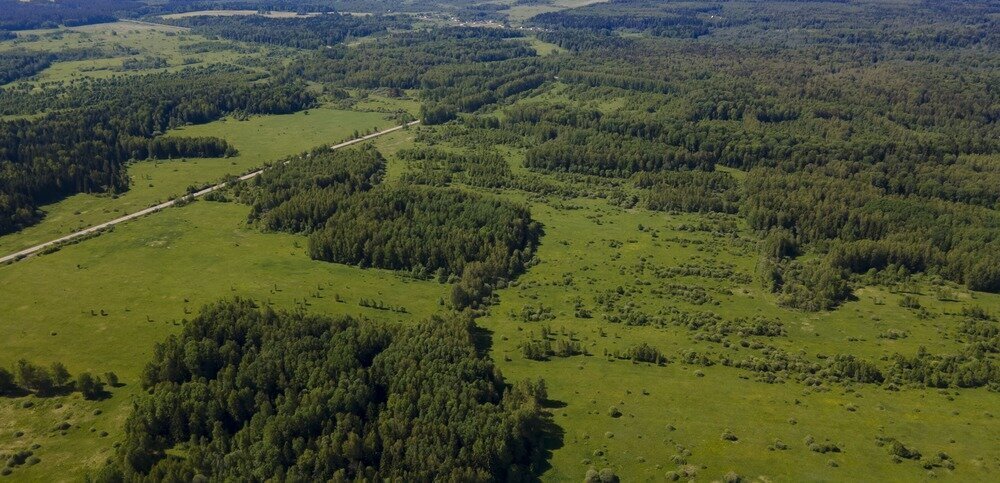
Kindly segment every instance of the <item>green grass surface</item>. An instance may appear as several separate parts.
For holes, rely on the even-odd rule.
[[[536,37],[530,37],[529,42],[530,46],[535,49],[536,53],[541,56],[551,55],[557,53],[565,52],[566,50],[554,44],[542,41]]]
[[[775,316],[784,323],[789,335],[766,342],[810,356],[850,353],[874,359],[897,352],[911,354],[922,344],[934,353],[958,350],[952,334],[960,307],[975,304],[997,314],[1000,297],[945,287],[957,302],[940,301],[935,294],[943,289],[922,282],[905,288],[917,296],[933,317],[923,319],[896,304],[902,294],[885,287],[862,288],[856,300],[833,312],[807,313],[777,308],[773,296],[756,287],[694,276],[663,281],[636,268],[641,256],[648,267],[729,263],[741,272],[753,271],[755,239],[737,218],[665,214],[611,207],[603,200],[582,200],[530,202],[534,214],[547,230],[538,255],[540,261],[512,287],[499,291],[500,302],[479,322],[491,335],[493,356],[509,380],[544,377],[548,384],[554,418],[563,431],[543,481],[579,480],[590,466],[611,468],[628,480],[658,480],[677,467],[674,454],[697,468],[699,479],[715,479],[732,470],[749,477],[818,481],[853,480],[910,481],[929,477],[916,461],[892,462],[886,449],[876,445],[876,435],[892,436],[928,455],[946,451],[958,463],[954,472],[937,468],[937,477],[959,481],[983,481],[995,474],[1000,453],[991,439],[998,431],[996,394],[981,390],[905,389],[896,393],[865,384],[818,393],[795,381],[778,384],[758,383],[748,371],[720,366],[635,364],[603,355],[645,341],[672,357],[684,349],[739,355],[751,350],[694,340],[694,333],[683,328],[628,327],[604,321],[594,295],[614,287],[670,281],[704,288],[711,302],[700,306],[678,298],[636,295],[632,301],[647,312],[674,306],[689,311],[711,310],[727,318],[751,315]],[[0,343],[0,363],[9,364],[21,357],[43,363],[62,360],[72,372],[116,370],[126,384],[105,401],[91,403],[72,396],[38,401],[35,408],[21,409],[24,398],[1,400],[0,449],[17,449],[38,442],[41,464],[16,470],[19,480],[75,479],[107,457],[120,432],[140,370],[154,343],[174,332],[204,303],[237,293],[284,306],[326,313],[348,313],[406,321],[441,310],[437,302],[448,294],[449,286],[411,280],[393,273],[311,261],[304,254],[304,237],[261,233],[245,225],[246,207],[231,203],[199,202],[119,226],[115,231],[44,256],[0,268],[0,284],[7,288],[0,303],[0,328],[13,335]],[[539,362],[525,359],[519,346],[537,337],[544,325],[563,338],[573,336],[592,354]],[[387,156],[413,142],[413,131],[402,131],[376,141]],[[524,322],[518,315],[525,305],[549,307],[556,318],[542,322]],[[358,307],[361,296],[408,308],[407,315]],[[806,436],[838,443],[842,453],[819,454],[806,449]],[[681,229],[699,224],[737,226],[736,231],[722,235]],[[577,298],[595,314],[592,319],[575,318],[573,306]],[[897,341],[877,338],[886,329],[906,330],[910,336]],[[68,414],[73,427],[64,434],[51,428]],[[387,178],[394,183],[403,167],[393,160]],[[767,450],[777,438],[789,445],[786,451]],[[720,439],[727,428],[740,438],[734,443]],[[619,419],[607,415],[611,405],[622,410]],[[530,201],[519,193],[502,193],[513,200]]]
[[[20,49],[32,51],[57,52],[68,49],[121,47],[134,50],[135,54],[75,61],[57,62],[31,78],[13,83],[27,83],[37,88],[43,88],[46,83],[57,83],[86,78],[107,78],[115,76],[147,74],[152,72],[175,71],[191,66],[202,66],[214,64],[251,65],[265,58],[277,58],[280,48],[255,46],[222,40],[213,41],[219,48],[203,52],[183,51],[182,46],[207,42],[205,37],[187,33],[185,29],[162,25],[154,25],[129,22],[116,22],[65,29],[21,31],[17,40],[0,43],[0,51]],[[146,56],[163,57],[167,61],[168,67],[149,69],[121,70],[123,61],[127,59],[140,59]]]
[[[185,193],[187,187],[216,181],[228,174],[242,174],[271,161],[324,144],[333,144],[351,137],[355,130],[362,130],[389,127],[395,123],[381,113],[361,112],[321,108],[289,115],[259,116],[243,121],[227,119],[204,125],[186,127],[167,134],[182,136],[214,136],[226,139],[240,151],[239,155],[229,159],[217,158],[137,162],[128,167],[132,183],[130,190],[116,197],[105,194],[78,194],[44,207],[45,217],[40,223],[15,233],[0,237],[0,252],[8,254],[147,207]]]
[[[558,11],[570,8],[575,8],[597,3],[603,2],[608,0],[557,0],[549,4],[539,4],[535,5],[529,4],[524,4],[518,5],[513,2],[510,2],[512,6],[502,12],[508,15],[509,19],[513,22],[522,22],[529,19],[534,16],[539,14]]]
[[[624,299],[649,314],[674,308],[691,312],[712,311],[725,318],[760,316],[780,319],[788,336],[752,339],[812,358],[850,353],[886,365],[882,358],[897,353],[912,355],[921,345],[934,353],[954,353],[962,348],[954,335],[961,308],[975,305],[1000,315],[1000,296],[969,292],[955,285],[935,285],[925,276],[903,287],[859,287],[856,299],[831,312],[807,313],[780,308],[759,285],[696,276],[658,277],[653,270],[689,263],[704,266],[731,265],[738,273],[753,274],[757,260],[755,235],[737,217],[658,213],[614,207],[604,200],[557,200],[506,192],[489,194],[527,203],[546,229],[536,264],[511,287],[498,291],[499,301],[479,323],[490,335],[492,355],[508,380],[545,378],[553,415],[562,432],[543,481],[580,481],[589,467],[611,468],[626,481],[660,481],[678,465],[675,454],[697,470],[699,482],[715,480],[730,471],[768,481],[911,481],[931,478],[917,461],[892,462],[886,448],[876,446],[876,435],[894,437],[930,456],[942,450],[955,458],[956,470],[935,469],[936,478],[953,481],[992,481],[1000,470],[1000,404],[997,394],[982,390],[904,389],[895,393],[873,385],[831,386],[831,391],[815,391],[796,381],[772,384],[757,381],[750,371],[722,366],[636,364],[604,355],[646,342],[674,358],[685,349],[744,358],[755,350],[695,339],[696,332],[680,327],[625,326],[607,321],[594,297],[620,286],[644,290]],[[276,307],[395,320],[405,323],[444,309],[438,301],[449,296],[450,286],[410,279],[395,273],[312,261],[305,255],[305,237],[261,232],[246,225],[247,206],[200,201],[118,226],[114,231],[0,269],[0,366],[24,358],[44,365],[61,360],[72,373],[115,371],[125,384],[104,401],[85,401],[79,396],[0,398],[0,452],[36,448],[40,463],[15,469],[10,481],[77,481],[109,456],[139,388],[137,379],[155,344],[174,333],[205,304],[226,296],[250,296]],[[188,187],[246,171],[278,158],[394,123],[385,113],[324,108],[286,116],[266,116],[185,127],[167,135],[224,137],[241,151],[236,158],[139,162],[129,167],[133,188],[121,196],[77,195],[47,207],[43,223],[0,239],[0,252],[9,253],[136,210],[183,193]],[[25,48],[64,48],[64,42],[125,42],[168,55],[173,66],[179,43],[195,40],[132,24],[110,24],[20,43]],[[520,347],[539,336],[544,326],[558,339],[576,338],[590,354],[540,361],[526,360]],[[53,65],[34,82],[103,74],[121,58]],[[397,182],[407,167],[391,156],[414,142],[414,130],[403,130],[374,142],[390,160],[386,182]],[[371,94],[353,106],[360,110],[417,112],[417,102]],[[666,282],[704,290],[708,303],[649,293]],[[541,305],[552,311],[553,318],[539,323],[520,320],[523,307]],[[822,454],[808,450],[805,437],[839,443],[843,452]],[[361,297],[407,308],[406,314],[359,307]],[[899,306],[904,291],[919,300],[929,316]],[[526,174],[518,150],[503,149],[517,174]],[[535,99],[567,101],[558,83]],[[619,102],[590,103],[605,112],[623,108]],[[900,340],[878,338],[889,329],[908,333]],[[234,54],[212,53],[201,62],[226,61]],[[576,302],[593,312],[593,319],[575,316]],[[788,450],[768,450],[777,438],[788,445]],[[739,438],[733,443],[719,437],[727,429]],[[532,43],[542,54],[554,51],[548,44]],[[618,418],[608,415],[611,405],[622,411]]]
[[[500,291],[501,302],[479,323],[492,332],[493,355],[507,378],[544,378],[557,405],[553,412],[557,423],[564,429],[563,446],[555,451],[545,481],[580,480],[589,466],[611,468],[628,481],[659,481],[678,466],[671,459],[681,445],[692,453],[685,461],[698,467],[699,480],[718,479],[731,470],[751,479],[761,475],[776,481],[912,481],[929,477],[917,462],[892,463],[886,449],[875,445],[878,434],[897,438],[931,456],[942,450],[958,460],[956,471],[936,470],[937,476],[962,481],[985,481],[999,470],[1000,449],[992,440],[999,431],[997,395],[986,390],[903,390],[895,393],[870,384],[813,393],[800,383],[769,384],[753,381],[750,371],[718,366],[706,367],[676,363],[659,366],[609,358],[603,354],[645,342],[672,356],[685,349],[719,353],[722,345],[692,339],[694,333],[682,328],[629,327],[605,321],[593,297],[600,291],[647,281],[654,286],[664,281],[704,287],[719,305],[693,305],[682,300],[640,295],[631,300],[649,312],[672,306],[691,311],[711,310],[727,318],[754,315],[780,318],[789,336],[766,341],[791,352],[803,351],[810,356],[849,353],[874,359],[894,353],[913,354],[921,344],[933,352],[955,352],[959,345],[948,337],[960,319],[946,314],[972,304],[1000,312],[1000,299],[994,295],[969,293],[952,286],[959,302],[938,302],[931,287],[921,286],[920,302],[936,317],[923,321],[896,303],[903,295],[872,287],[858,291],[858,299],[833,312],[805,313],[778,308],[772,296],[757,288],[695,277],[660,280],[648,271],[637,275],[635,265],[645,256],[647,266],[729,262],[742,271],[751,271],[756,259],[734,239],[676,230],[681,225],[704,221],[695,215],[671,215],[608,207],[605,202],[578,200],[572,210],[534,203],[533,215],[545,224],[546,234],[538,255],[541,262],[519,280],[518,286]],[[519,347],[528,340],[539,338],[544,325],[564,339],[572,332],[590,354],[540,362],[526,359]],[[523,322],[516,315],[525,305],[550,307],[556,318],[542,322]],[[839,443],[844,452],[821,454],[808,450],[803,440],[808,436]],[[578,297],[595,315],[590,319],[575,318],[573,300]],[[876,336],[889,328],[910,331],[908,338],[889,341]],[[768,451],[775,438],[789,444],[787,451]],[[727,428],[740,438],[734,443],[720,439]],[[661,241],[671,238],[702,240],[703,244]],[[607,411],[616,405],[624,415],[613,419]],[[636,228],[641,224],[657,231],[657,238]],[[744,229],[738,238],[753,240]]]
[[[416,281],[392,273],[313,261],[305,254],[305,238],[281,234],[265,234],[245,225],[249,207],[231,203],[196,202],[117,227],[115,231],[40,257],[1,267],[0,329],[10,335],[0,342],[0,365],[7,367],[22,358],[46,365],[61,360],[72,373],[116,371],[126,386],[112,390],[112,398],[100,402],[84,401],[78,395],[41,399],[33,397],[0,398],[0,451],[28,449],[34,443],[42,445],[34,452],[42,459],[38,465],[17,468],[11,477],[17,481],[66,481],[82,479],[84,472],[100,464],[111,452],[113,442],[121,436],[122,424],[130,409],[130,399],[139,392],[138,377],[156,342],[179,330],[185,318],[191,318],[203,304],[234,295],[250,296],[278,307],[334,314],[342,313],[404,321],[424,317],[439,309],[438,300],[447,296],[449,287],[435,282]],[[359,307],[361,296],[408,309],[406,314]],[[64,420],[73,426],[64,433],[52,429]],[[34,408],[23,408],[25,401],[35,402]]]

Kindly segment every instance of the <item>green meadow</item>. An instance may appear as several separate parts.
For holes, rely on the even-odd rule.
[[[545,378],[555,420],[564,431],[545,479],[555,481],[577,480],[589,467],[608,467],[629,480],[660,481],[680,464],[694,466],[699,480],[717,480],[731,470],[751,479],[760,476],[772,481],[840,481],[844,480],[911,481],[929,477],[917,462],[893,463],[886,448],[876,446],[876,436],[891,436],[928,454],[943,452],[958,458],[956,471],[936,475],[963,481],[983,481],[995,473],[1000,452],[991,439],[1000,431],[995,394],[986,390],[907,389],[895,392],[863,384],[818,393],[795,381],[773,384],[755,381],[751,372],[736,368],[669,363],[661,366],[605,356],[645,342],[671,357],[688,350],[716,353],[731,350],[737,355],[748,350],[697,340],[694,332],[682,327],[663,328],[628,326],[605,321],[593,298],[606,290],[667,282],[704,288],[713,301],[699,305],[680,299],[637,296],[631,301],[649,312],[674,307],[692,311],[711,310],[726,318],[758,315],[781,320],[787,329],[787,336],[768,341],[790,352],[802,352],[812,357],[846,352],[875,359],[897,352],[911,355],[921,344],[933,352],[955,352],[959,345],[949,337],[960,318],[950,315],[973,303],[997,313],[1000,298],[950,287],[958,301],[938,301],[939,287],[923,284],[905,288],[934,316],[923,320],[897,304],[904,294],[873,286],[858,291],[858,299],[832,312],[806,313],[779,308],[771,295],[758,288],[691,276],[663,280],[648,270],[639,274],[637,265],[730,264],[740,271],[751,272],[756,258],[739,247],[754,241],[746,230],[720,236],[677,229],[702,222],[698,215],[671,215],[610,207],[603,201],[573,200],[569,206],[532,203],[533,215],[545,224],[546,234],[538,255],[541,262],[517,281],[517,286],[500,291],[500,301],[479,323],[490,332],[495,360],[509,379]],[[526,342],[540,339],[542,330],[551,332],[551,340],[578,340],[588,354],[540,361],[528,360],[520,350]],[[842,452],[822,454],[809,450],[806,437],[822,441],[828,439],[841,446]],[[525,307],[545,307],[552,319],[527,322],[521,315]],[[891,341],[877,336],[891,329],[910,333],[906,338]],[[594,313],[592,319],[574,316],[577,300]],[[727,429],[739,438],[734,443],[720,438]],[[767,449],[778,439],[788,445],[786,450]],[[621,417],[609,416],[611,406],[620,409]]]
[[[74,374],[115,372],[125,385],[111,390],[111,397],[102,401],[84,401],[79,394],[45,399],[30,397],[0,399],[0,450],[18,451],[40,444],[35,453],[42,461],[37,465],[19,468],[13,476],[19,481],[76,481],[110,455],[138,388],[137,379],[155,344],[175,332],[204,304],[226,297],[247,296],[279,308],[350,314],[371,318],[410,321],[440,310],[439,301],[448,296],[450,287],[434,282],[418,281],[394,273],[311,261],[304,251],[305,238],[281,234],[264,234],[246,224],[248,206],[200,201],[119,226],[113,232],[66,247],[57,252],[1,267],[0,327],[11,335],[0,344],[0,365],[9,366],[21,358],[45,365],[59,360]],[[361,298],[382,302],[406,313],[359,306]]]
[[[589,466],[606,467],[637,480],[659,480],[680,465],[711,481],[734,469],[742,475],[772,479],[913,481],[928,475],[917,462],[892,463],[889,452],[875,443],[878,436],[893,437],[930,455],[943,451],[955,459],[957,468],[937,475],[963,481],[990,479],[1000,454],[990,438],[999,431],[994,393],[983,390],[886,389],[862,384],[817,392],[798,382],[762,383],[743,369],[672,362],[659,366],[615,358],[613,353],[647,342],[671,357],[688,350],[739,355],[751,350],[700,340],[686,327],[629,326],[608,321],[594,298],[607,291],[672,282],[705,291],[698,299],[686,294],[658,297],[635,295],[631,302],[647,312],[676,308],[693,311],[710,310],[724,317],[761,316],[781,320],[788,335],[766,341],[785,350],[822,358],[823,354],[850,353],[875,359],[895,353],[912,354],[921,344],[933,352],[956,351],[960,344],[950,337],[961,307],[976,305],[997,313],[999,298],[921,279],[900,287],[870,287],[857,291],[857,299],[832,312],[805,313],[777,307],[772,295],[754,286],[690,275],[666,280],[655,275],[654,268],[696,263],[708,266],[729,266],[739,273],[753,272],[755,239],[736,217],[657,213],[613,207],[603,200],[536,198],[513,192],[491,193],[528,204],[546,230],[535,267],[499,293],[499,302],[479,322],[491,342],[491,354],[508,380],[545,378],[554,419],[561,429],[544,481],[576,480]],[[173,333],[205,303],[239,294],[278,307],[337,314],[343,313],[408,322],[443,309],[451,287],[394,273],[312,261],[305,255],[305,237],[261,232],[246,224],[246,205],[200,201],[122,225],[111,232],[52,253],[0,268],[2,328],[12,335],[0,349],[0,365],[23,358],[42,363],[61,361],[74,373],[115,371],[125,384],[104,401],[86,401],[78,396],[0,400],[0,449],[15,450],[39,443],[40,464],[18,469],[17,478],[40,481],[78,478],[109,455],[129,409],[139,373],[154,344]],[[523,355],[523,344],[541,337],[543,329],[552,340],[578,340],[587,354],[532,361]],[[406,167],[391,154],[413,143],[413,133],[400,132],[375,142],[390,157],[389,178],[392,183]],[[822,454],[808,450],[807,438],[835,442],[841,452]],[[918,298],[930,317],[899,307],[904,292]],[[360,307],[362,297],[407,310],[403,313]],[[526,306],[550,315],[539,321],[523,315]],[[909,334],[896,340],[878,338],[891,329]],[[587,319],[574,314],[581,305],[593,314]],[[739,438],[734,442],[720,438],[727,430]],[[788,449],[772,449],[777,440]]]
[[[229,118],[203,125],[190,126],[173,131],[167,135],[194,136],[213,136],[223,138],[239,150],[239,155],[231,158],[197,158],[135,162],[129,166],[130,190],[119,195],[99,194],[78,194],[44,207],[45,216],[42,222],[10,235],[0,237],[0,252],[11,253],[185,194],[189,186],[200,186],[218,181],[226,176],[243,174],[272,161],[324,144],[334,144],[353,137],[353,132],[388,128],[396,123],[381,113],[351,111],[322,107],[289,115],[258,116],[243,120]]]
[[[773,479],[910,481],[928,476],[916,461],[893,463],[887,450],[875,444],[879,436],[893,437],[930,455],[943,451],[955,459],[957,468],[937,475],[963,481],[989,480],[1000,455],[991,437],[999,432],[995,394],[982,390],[885,389],[861,384],[817,392],[794,380],[765,384],[743,369],[672,362],[662,365],[632,362],[612,355],[644,342],[672,357],[689,350],[740,355],[752,350],[700,340],[685,327],[629,326],[608,321],[595,298],[609,291],[676,283],[696,292],[659,296],[633,294],[629,301],[648,313],[673,308],[694,312],[710,310],[725,318],[759,316],[781,320],[788,334],[765,342],[813,358],[846,352],[875,359],[895,353],[912,354],[922,345],[932,352],[956,351],[960,344],[951,337],[960,308],[975,305],[994,313],[1000,310],[1000,298],[923,278],[898,287],[868,287],[857,291],[857,299],[832,312],[808,313],[779,308],[772,296],[756,286],[694,275],[663,279],[654,269],[694,264],[731,267],[736,273],[751,274],[754,266],[756,239],[736,217],[656,213],[615,207],[602,200],[537,198],[515,192],[491,193],[527,203],[546,230],[535,267],[499,293],[499,302],[479,322],[491,340],[491,354],[509,380],[545,378],[553,416],[562,431],[543,481],[577,480],[590,466],[607,467],[638,480],[658,480],[681,465],[710,480],[731,471]],[[155,343],[172,334],[205,303],[227,296],[244,295],[279,307],[407,321],[440,311],[451,287],[394,273],[312,261],[305,254],[304,237],[265,233],[246,225],[246,205],[200,201],[119,226],[114,231],[45,255],[0,268],[2,328],[9,334],[0,347],[0,365],[23,358],[43,363],[62,361],[73,373],[115,371],[125,384],[104,401],[85,401],[78,397],[0,399],[0,448],[14,450],[39,443],[40,464],[16,470],[26,480],[76,479],[109,455],[136,390],[137,375]],[[552,340],[578,340],[587,354],[529,361],[521,350],[528,341],[541,339],[543,329]],[[413,144],[413,133],[401,131],[375,143],[391,159],[388,179],[393,183],[407,167],[391,157],[396,150]],[[255,127],[254,121],[226,122],[186,129],[217,135],[228,126]],[[405,314],[360,307],[361,297],[407,308]],[[808,450],[807,438],[835,442],[841,452],[824,454]],[[906,295],[918,298],[926,313],[903,309],[898,301]],[[524,316],[525,306],[548,314],[543,321]],[[899,339],[879,338],[891,329],[908,335]],[[576,316],[579,306],[591,311],[589,319]],[[735,442],[720,438],[727,430],[738,438]],[[321,119],[314,110],[302,122]],[[54,420],[65,420],[71,427],[62,430]],[[773,449],[778,440],[788,449]]]
[[[236,157],[221,159],[180,159],[136,162],[128,167],[131,185],[128,191],[117,195],[101,194],[78,194],[44,207],[45,217],[42,222],[0,239],[0,252],[11,253],[185,194],[188,187],[205,185],[229,175],[243,174],[269,162],[319,145],[336,143],[350,138],[357,132],[363,133],[392,126],[396,123],[387,113],[400,108],[417,109],[406,99],[387,99],[375,96],[364,99],[368,103],[349,110],[327,105],[319,108],[287,115],[257,116],[244,119],[227,118],[204,125],[189,126],[168,132],[168,136],[211,136],[224,138],[240,152]],[[203,52],[182,53],[182,45],[204,44],[208,39],[172,27],[122,22],[66,29],[21,32],[18,40],[0,44],[0,49],[57,51],[74,48],[125,47],[138,51],[138,55],[54,63],[33,78],[21,81],[42,90],[47,84],[72,81],[78,77],[102,77],[143,74],[189,66],[257,61],[272,55],[275,50],[225,41],[212,41],[213,48]],[[171,66],[163,69],[114,70],[127,58],[138,58],[146,55],[165,57]]]
[[[968,346],[958,333],[963,311],[975,308],[1000,316],[1000,295],[976,292],[927,274],[883,284],[855,284],[854,297],[833,311],[807,312],[785,308],[756,279],[760,239],[739,215],[655,212],[581,194],[594,186],[578,178],[528,171],[523,149],[496,145],[515,175],[580,191],[564,196],[454,184],[467,190],[524,204],[545,230],[533,265],[515,280],[495,291],[495,301],[476,322],[489,353],[508,381],[544,379],[548,395],[547,408],[558,427],[541,481],[580,481],[589,468],[610,468],[625,481],[721,480],[732,471],[751,481],[994,481],[1000,471],[1000,398],[988,389],[946,389],[832,382],[819,385],[727,364],[699,362],[699,354],[733,362],[759,360],[776,351],[818,363],[845,353],[886,366],[895,354],[955,354]],[[207,303],[238,295],[275,308],[411,323],[447,309],[452,286],[400,273],[310,260],[305,236],[267,232],[247,223],[248,205],[200,200],[162,211],[53,251],[0,267],[0,366],[9,367],[22,358],[45,366],[61,361],[72,374],[114,372],[123,383],[102,400],[84,400],[80,394],[0,398],[0,453],[32,449],[40,461],[18,467],[0,481],[79,481],[113,455],[155,344],[175,334]],[[331,144],[398,124],[396,113],[420,114],[416,91],[397,98],[377,91],[349,91],[350,97],[290,115],[235,117],[170,131],[166,136],[222,137],[240,152],[235,156],[134,162],[128,166],[131,188],[120,194],[78,194],[44,207],[42,222],[0,239],[0,254],[11,253],[185,194],[191,188],[213,183],[321,145]],[[116,23],[70,29],[24,32],[18,41],[0,44],[0,48],[56,50],[72,47],[128,45],[140,55],[57,63],[24,82],[38,90],[50,82],[152,72],[117,70],[127,57],[164,56],[173,70],[189,65],[274,60],[281,50],[220,41],[226,48],[191,54],[182,45],[206,41],[178,29],[129,23]],[[400,150],[421,145],[420,135],[447,128],[421,127],[396,132],[371,142],[388,160],[385,183],[401,183],[417,167],[397,156]],[[781,326],[781,335],[729,335],[717,339],[696,324],[665,322],[689,316],[768,321]],[[567,84],[555,83],[518,102],[574,102],[606,112],[625,109],[626,99],[571,100]],[[551,5],[513,5],[509,12],[514,20],[592,0],[558,0]],[[532,359],[529,348],[540,343],[576,347],[573,353]],[[927,457],[894,461],[884,438],[893,438]],[[636,362],[625,353],[645,344],[666,356],[663,363]],[[483,147],[439,141],[433,147],[454,153]],[[542,56],[562,52],[557,46],[531,38],[530,43]],[[628,192],[631,182],[617,179],[606,182]],[[923,466],[934,457],[955,467]],[[639,315],[662,322],[626,323]],[[724,169],[743,181],[745,172]]]

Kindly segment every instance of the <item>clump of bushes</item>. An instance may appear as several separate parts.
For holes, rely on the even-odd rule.
[[[660,350],[645,343],[641,343],[641,344],[630,347],[623,353],[618,354],[618,358],[631,360],[634,362],[645,362],[657,364],[661,364],[665,363],[667,359]]]
[[[739,483],[744,480],[739,474],[733,471],[730,471],[723,476],[722,481],[725,483]]]
[[[831,453],[839,453],[843,450],[838,445],[827,440],[823,442],[817,442],[813,436],[809,435],[804,439],[804,442],[811,451],[822,454]]]
[[[898,462],[904,459],[917,460],[921,459],[921,453],[914,448],[907,446],[895,438],[889,437],[880,437],[882,436],[876,438],[876,444],[881,447],[887,447],[889,452],[893,459],[893,460]]]
[[[32,393],[39,397],[53,396],[74,391],[80,391],[86,399],[97,399],[105,395],[104,382],[87,372],[81,373],[75,380],[63,364],[59,362],[53,363],[49,368],[21,359],[15,363],[12,371],[0,367],[0,396],[11,396]],[[116,384],[118,380],[116,374],[108,372],[106,377],[113,376]]]
[[[619,482],[619,479],[615,473],[609,468],[604,468],[599,471],[591,467],[586,473],[584,481],[586,483],[615,483]]]

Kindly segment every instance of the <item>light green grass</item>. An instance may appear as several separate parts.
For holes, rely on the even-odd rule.
[[[596,3],[601,3],[608,0],[558,0],[548,5],[541,4],[537,5],[512,5],[510,8],[503,11],[512,22],[522,22],[542,13],[554,12],[571,8],[576,8]]]
[[[605,321],[593,298],[599,291],[643,282],[660,283],[651,273],[637,274],[634,268],[643,255],[649,265],[672,266],[685,262],[707,263],[725,261],[751,273],[756,258],[735,240],[676,230],[679,225],[701,221],[698,215],[671,215],[610,207],[603,201],[573,201],[579,209],[566,210],[535,202],[532,214],[545,225],[546,234],[538,254],[541,262],[520,279],[518,287],[500,290],[501,302],[479,323],[492,332],[493,355],[508,379],[545,378],[551,399],[566,405],[553,410],[556,422],[564,429],[563,446],[555,451],[545,481],[580,480],[589,466],[612,468],[627,481],[658,481],[677,466],[671,460],[679,443],[693,453],[686,461],[699,467],[699,479],[714,480],[733,470],[746,477],[765,476],[776,481],[912,481],[928,477],[917,462],[892,463],[886,449],[875,446],[876,435],[892,436],[930,456],[942,450],[958,460],[956,471],[935,470],[938,476],[960,481],[987,481],[999,468],[1000,449],[991,440],[999,431],[997,395],[984,389],[948,391],[954,401],[932,389],[888,391],[876,386],[857,385],[852,393],[839,386],[830,392],[809,392],[801,383],[768,384],[754,381],[751,372],[721,366],[703,367],[674,363],[661,367],[611,359],[602,355],[645,342],[672,356],[689,349],[719,354],[721,345],[694,341],[692,332],[682,328],[627,327]],[[642,294],[632,299],[648,312],[672,306],[691,311],[711,310],[727,318],[757,315],[780,318],[789,336],[764,341],[793,353],[801,350],[809,355],[847,353],[874,359],[897,352],[912,355],[921,344],[936,353],[954,353],[960,347],[950,336],[959,318],[943,314],[974,303],[1000,313],[1000,297],[952,288],[961,302],[939,302],[926,286],[920,302],[938,317],[924,321],[896,304],[901,295],[872,287],[858,291],[859,300],[832,312],[811,314],[778,308],[773,297],[754,285],[742,286],[695,277],[681,277],[668,281],[706,288],[719,305],[696,306],[679,300]],[[539,336],[543,324],[559,333],[572,331],[592,355],[531,362],[522,355],[521,344]],[[552,308],[557,318],[543,322],[522,322],[510,313],[539,304]],[[808,450],[802,440],[808,435],[841,443],[844,453],[822,455]],[[595,315],[592,319],[575,318],[572,300],[578,296]],[[876,338],[878,333],[889,328],[909,331],[909,338],[891,341]],[[788,451],[768,451],[776,438],[791,446]],[[728,428],[740,438],[736,444],[721,440],[721,435]],[[707,242],[701,245],[661,241],[673,237]],[[612,404],[625,414],[619,419],[607,415]],[[658,238],[637,229],[639,224],[658,230]],[[566,274],[573,275],[573,285],[564,285]],[[623,245],[612,249],[612,239]],[[753,239],[745,230],[740,238]],[[734,353],[749,355],[748,348]]]
[[[565,52],[566,50],[554,44],[543,41],[535,37],[529,37],[529,44],[536,52],[540,56],[546,56],[558,53]]]
[[[84,401],[77,395],[40,400],[36,398],[0,398],[0,451],[25,449],[34,442],[43,445],[36,452],[42,463],[16,469],[12,481],[78,481],[86,471],[97,466],[110,454],[113,442],[121,437],[122,424],[139,389],[138,377],[156,342],[179,331],[184,319],[193,317],[201,305],[235,295],[248,296],[284,309],[299,307],[326,314],[349,314],[404,322],[422,318],[440,309],[438,301],[447,296],[449,287],[435,282],[416,281],[386,271],[362,269],[310,260],[305,252],[305,238],[282,234],[264,234],[245,224],[248,207],[231,203],[198,202],[119,226],[114,232],[0,269],[0,330],[10,335],[0,342],[0,365],[7,367],[21,357],[45,365],[61,360],[72,373],[115,371],[127,386],[112,390],[112,398],[99,402]],[[406,308],[409,313],[403,314],[360,307],[357,302],[363,297]],[[64,435],[51,430],[64,419],[74,426]],[[20,408],[26,399],[37,402],[33,409]],[[15,438],[15,431],[26,432]],[[338,293],[344,302],[335,301]]]
[[[163,25],[154,25],[129,22],[115,22],[65,29],[24,31],[19,33],[20,38],[13,41],[0,43],[0,51],[20,49],[41,52],[60,52],[68,49],[125,47],[139,52],[133,55],[75,61],[57,62],[28,80],[22,80],[11,84],[26,83],[36,88],[44,88],[47,84],[64,82],[87,78],[104,79],[116,76],[127,76],[169,71],[174,72],[187,67],[223,64],[246,66],[261,62],[264,58],[280,59],[287,58],[276,53],[288,50],[278,47],[266,47],[222,40],[215,41],[216,45],[225,46],[230,48],[205,52],[191,52],[182,50],[182,46],[205,42],[208,38],[188,33],[185,29]],[[168,63],[167,67],[151,69],[121,70],[123,60],[141,58],[145,56],[163,57]]]
[[[189,126],[167,134],[171,136],[214,136],[226,139],[241,152],[237,157],[139,162],[129,166],[129,175],[132,181],[129,191],[117,197],[104,194],[78,194],[44,207],[45,217],[40,223],[15,233],[0,237],[0,252],[8,254],[147,207],[185,193],[187,187],[216,181],[228,174],[242,174],[271,161],[324,144],[335,144],[352,136],[354,131],[388,127],[394,124],[382,114],[320,108],[288,115],[259,116],[243,121],[228,119],[197,126]]]
[[[415,96],[415,92],[405,97],[393,98],[375,93],[369,93],[355,103],[353,106],[354,110],[390,113],[401,111],[406,112],[414,117],[418,117],[421,103]]]

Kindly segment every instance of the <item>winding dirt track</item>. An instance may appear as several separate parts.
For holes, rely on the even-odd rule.
[[[189,195],[153,206],[70,234],[57,239],[34,246],[0,258],[0,264],[22,260],[43,250],[84,236],[96,233],[116,225],[160,211],[192,198],[197,198],[226,187],[227,183],[221,183],[201,190]],[[362,142],[418,124],[419,120],[408,123],[337,144],[330,148],[338,149]],[[264,172],[266,167],[243,175],[238,178],[242,181],[253,178]]]

